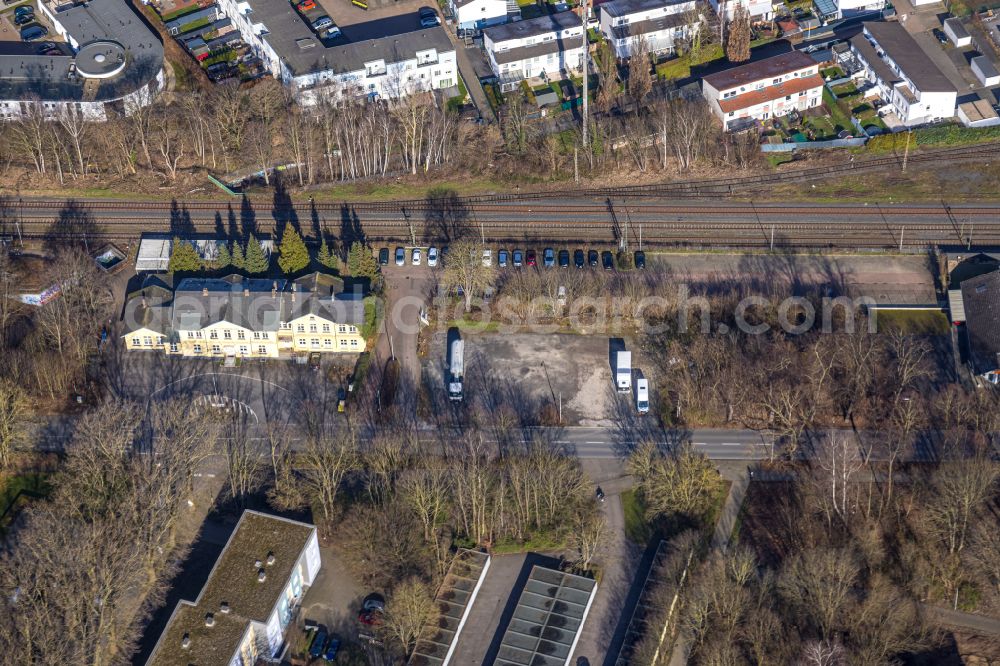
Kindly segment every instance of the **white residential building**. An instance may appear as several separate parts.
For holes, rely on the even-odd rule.
[[[850,38],[851,51],[862,65],[865,79],[874,84],[873,93],[890,106],[901,124],[909,127],[954,117],[956,112],[957,90],[945,75],[941,72],[899,22],[866,22],[862,33]]]
[[[725,16],[727,20],[732,20],[737,6],[741,4],[747,7],[752,21],[759,22],[766,22],[772,20],[774,16],[772,0],[709,0],[712,7],[720,17]]]
[[[600,13],[600,30],[612,45],[617,57],[624,59],[629,57],[639,40],[644,40],[650,54],[673,53],[678,41],[690,39],[700,24],[696,10],[696,0],[612,0],[598,6]]]
[[[473,31],[479,31],[490,26],[506,23],[508,19],[508,5],[507,0],[449,0],[449,6],[455,18],[455,22],[460,30]]]
[[[556,79],[571,71],[581,71],[583,60],[583,28],[580,17],[572,12],[562,12],[528,20],[487,28],[484,32],[484,46],[493,70],[500,80],[502,88],[511,89],[523,80],[541,77]]]
[[[827,20],[832,20],[844,18],[851,18],[881,11],[886,7],[886,0],[814,0],[814,4],[819,14]]]
[[[757,120],[761,121],[786,115],[794,110],[801,111],[818,107],[822,104],[823,79],[818,73],[818,64],[808,55],[797,50],[784,54],[726,70],[704,77],[702,92],[716,116],[720,118],[726,130],[744,129]]]
[[[395,98],[457,85],[458,79],[454,47],[441,26],[385,36],[377,39],[349,42],[339,39],[328,45],[318,38],[291,3],[278,0],[219,0],[218,4],[240,32],[241,36],[274,77],[288,86],[303,105],[315,104],[321,96],[344,97]]]
[[[75,113],[91,121],[106,121],[109,107],[122,114],[128,114],[137,108],[148,105],[164,85],[162,43],[124,0],[93,0],[81,3],[38,0],[38,11],[56,34],[67,42],[57,45],[58,54],[40,55],[37,43],[8,42],[0,57],[0,120],[21,118],[31,113],[51,120]]]
[[[147,666],[187,666],[191,664],[233,666],[253,666],[263,660],[270,663],[283,652],[285,634],[306,591],[319,573],[321,563],[316,528],[312,525],[250,510],[244,512],[210,573],[204,586],[194,602],[182,600],[177,605],[147,662]]]

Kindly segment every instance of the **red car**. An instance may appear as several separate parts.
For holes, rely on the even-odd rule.
[[[316,4],[315,0],[304,0],[297,5],[297,9],[301,12],[306,12],[315,9],[317,5]]]
[[[528,250],[526,260],[528,266],[532,267],[536,266],[536,252],[533,250]]]

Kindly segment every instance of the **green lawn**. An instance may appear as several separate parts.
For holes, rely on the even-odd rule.
[[[533,535],[524,541],[510,540],[501,540],[492,548],[492,552],[499,555],[506,554],[526,552],[537,552],[554,551],[563,549],[566,546],[565,541],[552,534],[542,533],[537,535]]]
[[[879,332],[887,332],[893,330],[897,330],[909,335],[947,335],[949,331],[949,322],[947,318],[942,312],[935,310],[884,310],[878,309],[876,313],[876,324]]]
[[[909,146],[911,150],[921,146],[935,147],[973,145],[980,143],[1000,141],[1000,126],[977,128],[966,128],[959,125],[946,125],[874,137],[867,145],[869,152],[904,152],[909,135]]]
[[[854,83],[846,83],[834,87],[833,90],[839,100],[857,94],[858,90]]]
[[[620,494],[625,523],[625,532],[628,539],[639,545],[646,545],[653,536],[653,527],[647,520],[645,514],[646,508],[640,492],[636,489],[629,489]]]
[[[3,517],[0,521],[0,537],[4,534],[7,526],[13,521],[20,509],[33,499],[45,497],[50,493],[52,489],[48,482],[48,474],[30,473],[9,477],[0,482],[0,513]]]
[[[829,79],[836,79],[843,78],[845,74],[842,69],[836,66],[832,66],[821,70],[821,74],[824,78]]]
[[[655,66],[657,79],[662,80],[675,80],[687,78],[691,76],[690,62],[688,58],[681,56]]]
[[[853,130],[853,125],[850,120],[850,118],[845,111],[834,98],[829,89],[823,86],[823,102],[826,107],[835,126],[838,132],[841,130]]]

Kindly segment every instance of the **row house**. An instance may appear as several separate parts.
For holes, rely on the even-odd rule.
[[[639,42],[644,41],[649,54],[669,54],[674,52],[678,42],[691,40],[700,23],[700,17],[697,12],[695,0],[613,0],[599,5],[601,31],[612,45],[616,56],[621,59],[629,58]]]
[[[218,0],[218,5],[239,31],[243,40],[274,77],[290,88],[297,101],[306,106],[317,104],[323,96],[333,98],[358,97],[393,99],[454,86],[458,83],[456,51],[443,27],[439,26],[351,42],[342,39],[325,40],[316,35],[291,3],[271,0]]]
[[[358,353],[364,351],[366,344],[360,329],[364,321],[364,302],[350,294],[338,293],[339,279],[316,274],[293,281],[250,279],[234,274],[223,278],[185,278],[172,290],[168,280],[159,276],[148,277],[141,291],[127,301],[123,316],[125,348],[131,351],[152,351],[185,357],[287,358],[312,353]]]
[[[568,11],[517,22],[491,27],[484,30],[484,46],[492,69],[500,81],[503,90],[512,90],[523,80],[535,78],[561,79],[571,72],[582,72],[584,53],[584,32],[580,17],[572,12]]]
[[[901,124],[911,127],[954,117],[956,112],[957,90],[899,22],[865,22],[862,33],[850,38],[851,51],[861,65],[864,78],[873,85],[871,94],[877,96],[892,109]]]
[[[726,70],[704,77],[702,93],[713,112],[722,122],[726,130],[744,129],[755,122],[783,116],[795,111],[803,111],[821,106],[822,102],[823,79],[818,72],[818,65],[809,55],[796,51],[783,54]]]
[[[760,23],[769,22],[774,18],[773,4],[772,0],[709,0],[712,7],[720,18],[724,16],[727,21],[733,20],[735,12],[738,6],[742,5],[746,7],[751,18],[752,22]]]
[[[448,5],[451,11],[458,29],[462,31],[477,32],[491,26],[506,23],[508,19],[508,14],[511,10],[507,0],[449,0]],[[519,17],[519,13],[515,6],[512,12]]]

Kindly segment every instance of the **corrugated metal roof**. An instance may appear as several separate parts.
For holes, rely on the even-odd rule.
[[[951,321],[957,323],[966,321],[964,303],[960,289],[953,289],[948,291],[948,302]]]

